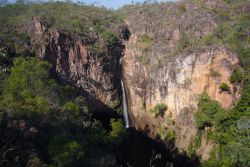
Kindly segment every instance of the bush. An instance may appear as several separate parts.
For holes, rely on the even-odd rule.
[[[213,101],[208,95],[207,93],[202,93],[198,98],[198,112],[195,113],[196,127],[199,129],[203,129],[206,127],[210,127],[215,126],[213,127],[222,128],[219,126],[223,126],[224,125],[220,123],[224,120],[227,119],[227,114],[226,112],[217,101]]]
[[[111,129],[112,129],[110,133],[110,135],[111,141],[117,143],[115,144],[120,144],[127,135],[127,131],[125,127],[122,122],[122,120],[118,119],[119,120],[113,119],[110,120]]]
[[[235,67],[233,70],[233,72],[230,78],[230,82],[233,83],[241,83],[243,81],[244,77],[244,75],[242,69],[239,67]]]
[[[32,112],[43,113],[49,111],[57,102],[57,97],[55,92],[57,88],[55,81],[49,78],[49,72],[51,67],[49,63],[45,61],[41,61],[35,58],[18,58],[14,60],[14,65],[11,69],[11,73],[9,77],[5,82],[3,89],[4,104],[8,109],[28,112]]]
[[[146,34],[139,36],[138,39],[138,44],[140,48],[144,50],[149,48],[152,42],[152,39]]]
[[[221,77],[221,74],[219,72],[212,69],[210,72],[210,76],[215,78],[220,77]]]
[[[160,132],[161,134],[160,135],[162,140],[164,140],[166,142],[172,142],[176,139],[176,135],[173,129],[168,129]]]
[[[72,102],[66,102],[68,103],[64,104],[63,109],[62,107],[63,112],[66,112],[70,114],[71,116],[76,117],[80,116],[80,109],[78,105],[76,103]]]
[[[77,166],[79,165],[81,160],[79,159],[83,158],[84,154],[82,147],[79,143],[73,140],[71,140],[69,136],[65,133],[64,133],[57,136],[49,143],[48,148],[49,155],[52,157],[53,165],[57,166]]]
[[[107,42],[106,46],[107,45],[112,47],[118,44],[119,43],[119,39],[114,32],[113,32],[109,30],[106,30],[108,31],[103,31],[105,32],[101,33],[102,38]]]
[[[186,33],[182,33],[181,38],[178,42],[177,45],[177,51],[179,52],[183,52],[190,44],[189,38],[188,37]]]
[[[155,117],[161,116],[162,118],[164,116],[165,112],[168,108],[166,104],[162,103],[158,103],[160,104],[156,104],[152,110],[151,108],[151,112],[155,113]]]
[[[220,86],[220,91],[223,92],[230,92],[230,86],[226,83],[221,83]]]
[[[210,34],[212,35],[207,35],[202,37],[203,43],[207,46],[209,46],[215,44],[221,43],[221,40],[217,38],[214,34]]]

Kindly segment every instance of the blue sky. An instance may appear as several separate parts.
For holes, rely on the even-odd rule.
[[[116,9],[123,6],[124,5],[133,3],[131,2],[133,1],[134,3],[139,2],[144,2],[144,0],[87,0],[83,0],[84,2],[92,4],[91,3],[97,2],[104,6],[108,8],[112,8]],[[160,1],[170,1],[168,0],[157,0]]]
[[[108,8],[111,8],[116,9],[123,6],[124,5],[133,3],[131,2],[133,1],[134,3],[139,2],[144,2],[145,0],[72,0],[75,2],[80,1],[84,2],[88,4],[92,4],[96,2],[97,4],[102,5]],[[162,1],[161,2],[171,1],[169,0],[158,0],[158,2]],[[9,0],[9,2],[14,2],[17,0]],[[175,0],[170,0],[173,1]],[[61,0],[57,0],[59,1]]]

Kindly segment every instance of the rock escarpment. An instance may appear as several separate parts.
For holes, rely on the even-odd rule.
[[[91,40],[87,39],[75,34],[71,34],[67,35],[62,33],[56,29],[47,29],[40,20],[39,18],[35,17],[30,23],[27,31],[31,38],[31,45],[37,48],[36,53],[39,57],[48,61],[52,64],[53,71],[60,80],[65,83],[69,83],[78,88],[86,95],[91,111],[100,111],[106,109],[114,109],[120,106],[120,101],[119,94],[120,88],[119,60],[122,55],[124,45],[118,40],[114,47],[106,46],[105,51],[99,55],[91,49],[98,40],[100,40],[97,33],[91,33],[92,37]]]
[[[129,113],[132,124],[138,129],[145,130],[150,136],[154,137],[161,136],[162,130],[173,129],[176,135],[175,145],[182,150],[187,150],[189,145],[194,141],[197,134],[194,115],[197,110],[197,96],[205,91],[212,99],[217,100],[225,109],[230,109],[239,98],[239,88],[231,84],[229,80],[234,67],[239,65],[238,56],[232,52],[227,47],[217,44],[202,45],[194,42],[205,38],[212,34],[214,29],[217,25],[218,21],[215,16],[192,4],[179,3],[157,6],[167,13],[161,12],[155,13],[154,5],[151,9],[143,6],[138,12],[131,15],[126,20],[132,33],[130,40],[126,44],[126,50],[123,63],[123,74],[125,82],[128,99]],[[204,159],[208,158],[212,145],[208,144],[202,139],[202,147],[197,151]],[[163,116],[156,116],[151,110],[158,104],[164,103],[168,108]],[[220,90],[220,86],[223,82],[230,86],[230,91],[224,92]],[[140,22],[140,24],[134,24],[135,20]]]

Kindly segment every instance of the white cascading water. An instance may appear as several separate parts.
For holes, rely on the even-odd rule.
[[[124,118],[125,120],[126,128],[129,128],[129,124],[128,113],[127,107],[126,96],[124,85],[122,80],[121,79],[122,92],[122,96],[123,100],[122,98],[123,112]]]
[[[127,107],[126,94],[123,81],[122,82],[122,77],[121,79],[122,93],[122,100],[123,114],[125,122],[126,129],[127,128],[129,128],[129,124],[128,111]],[[122,64],[122,57],[120,60],[120,64]]]

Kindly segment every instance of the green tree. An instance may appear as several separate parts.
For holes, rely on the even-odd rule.
[[[199,109],[197,113],[195,113],[196,124],[197,128],[202,129],[203,129],[206,127],[217,126],[215,127],[221,128],[218,126],[220,126],[223,120],[227,119],[227,113],[221,106],[217,101],[213,101],[209,96],[207,93],[202,93],[202,94],[198,96],[198,107]]]
[[[14,62],[14,66],[11,68],[11,72],[9,77],[6,81],[3,86],[3,101],[4,105],[8,110],[17,111],[34,112],[43,113],[47,112],[56,105],[58,99],[57,95],[52,92],[55,92],[57,88],[55,81],[49,78],[49,74],[51,66],[47,62],[39,60],[35,58],[16,58]]]
[[[154,113],[155,113],[155,117],[162,116],[160,117],[164,116],[165,112],[165,110],[166,112],[168,108],[166,104],[162,103],[158,103],[160,104],[156,104],[150,111]]]
[[[230,92],[230,86],[226,83],[221,83],[220,86],[220,91],[223,92]]]
[[[52,158],[53,164],[52,166],[57,167],[62,167],[81,166],[81,160],[84,156],[84,152],[81,146],[77,141],[71,140],[69,136],[66,134],[64,133],[57,136],[49,143],[48,148],[49,153]]]
[[[113,119],[112,120],[111,118],[110,123],[112,129],[110,133],[110,137],[112,141],[117,142],[115,143],[120,144],[127,135],[127,133],[126,129],[123,124],[122,121],[123,120],[117,119],[119,120]]]

